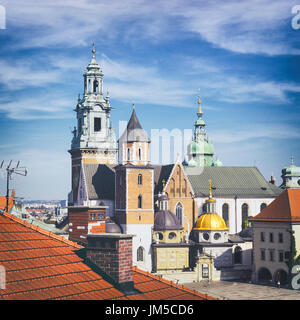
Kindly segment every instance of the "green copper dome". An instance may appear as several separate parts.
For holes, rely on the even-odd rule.
[[[218,166],[223,166],[222,162],[221,162],[218,158],[214,161],[213,166],[220,167]]]
[[[195,126],[205,126],[205,123],[203,119],[201,118],[197,118],[199,119],[195,122]]]
[[[204,149],[202,143],[199,143],[195,141],[192,141],[190,147],[190,151],[192,154],[196,154],[203,153],[204,150],[202,149]]]
[[[205,141],[204,148],[204,152],[205,154],[209,154],[213,155],[214,154],[214,150],[213,146],[211,142]]]
[[[282,175],[287,176],[299,176],[300,178],[300,167],[298,167],[294,165],[291,165],[282,169]]]

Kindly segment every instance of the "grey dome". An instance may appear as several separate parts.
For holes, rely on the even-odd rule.
[[[169,197],[165,194],[161,194],[163,195],[159,195],[158,198],[159,201],[168,200],[169,200]]]
[[[121,227],[113,221],[109,219],[109,220],[106,221],[105,226],[105,232],[108,233],[122,233]]]
[[[179,230],[183,229],[177,217],[171,211],[167,210],[163,210],[155,213],[154,224],[154,229],[155,231],[160,230]]]
[[[244,239],[252,239],[253,237],[253,229],[252,227],[248,227],[244,229],[238,233],[239,236]]]

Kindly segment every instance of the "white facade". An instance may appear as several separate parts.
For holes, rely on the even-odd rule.
[[[222,217],[222,209],[223,205],[227,203],[229,207],[229,221],[228,226],[229,230],[229,234],[236,234],[242,230],[242,205],[247,203],[248,207],[248,217],[257,215],[261,210],[261,205],[264,204],[268,205],[276,198],[239,198],[235,199],[231,197],[232,198],[216,198],[216,212]],[[195,202],[197,203],[198,211],[198,217],[203,213],[203,206],[207,198],[203,197],[204,198],[195,198]]]
[[[152,268],[152,251],[151,247],[152,241],[152,225],[130,224],[125,225],[121,225],[123,232],[134,235],[132,242],[133,256],[133,264],[146,271],[151,272]],[[137,261],[137,252],[140,247],[144,248],[143,249],[143,261]]]

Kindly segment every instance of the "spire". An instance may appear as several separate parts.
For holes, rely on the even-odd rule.
[[[92,69],[97,71],[101,68],[100,67],[96,60],[95,55],[96,51],[95,49],[95,45],[93,41],[92,48],[93,46],[92,51],[92,58],[87,68],[88,71],[92,70]]]
[[[209,179],[209,199],[212,199],[212,181],[213,180]]]
[[[291,166],[294,166],[294,158],[295,157],[291,156]]]
[[[200,88],[198,89],[199,93],[198,98],[198,103],[197,101],[198,105],[198,113],[197,111],[198,119],[200,116],[201,118],[203,114],[201,106],[202,102],[201,98],[200,97]]]
[[[95,58],[95,52],[96,52],[95,48],[95,44],[94,41],[92,45],[93,47],[92,51],[93,55],[93,58]]]

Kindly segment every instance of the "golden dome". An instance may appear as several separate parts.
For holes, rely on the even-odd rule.
[[[213,230],[211,231],[218,230],[228,230],[228,229],[225,222],[223,218],[216,213],[205,213],[207,214],[203,214],[198,218],[195,228],[194,226],[194,230]]]

